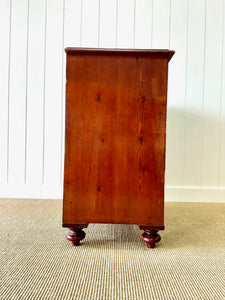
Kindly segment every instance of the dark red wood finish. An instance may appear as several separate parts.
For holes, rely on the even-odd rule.
[[[63,225],[72,228],[76,228],[76,224],[99,223],[114,223],[137,224],[152,226],[162,229],[164,225],[164,185],[167,85],[168,63],[174,52],[166,50],[135,50],[67,48],[66,122],[65,157],[63,214]]]
[[[77,246],[79,245],[81,240],[84,239],[86,234],[85,233],[82,229],[88,227],[88,224],[73,224],[70,228],[69,226],[69,231],[66,236],[66,238],[70,241],[71,241],[73,246]]]

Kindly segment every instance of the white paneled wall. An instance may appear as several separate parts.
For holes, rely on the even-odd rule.
[[[177,51],[169,64],[168,111],[167,126],[166,179],[166,192],[167,200],[182,201],[216,201],[225,202],[225,0],[40,0],[0,0],[0,37],[1,41],[0,54],[0,197],[61,198],[63,187],[64,124],[65,114],[65,59],[64,48],[68,46],[82,47],[153,48],[164,48]]]

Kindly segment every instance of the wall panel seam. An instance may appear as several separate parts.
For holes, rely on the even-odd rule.
[[[222,44],[221,65],[221,74],[220,93],[220,136],[219,155],[219,162],[221,161],[222,145],[223,132],[222,128],[223,124],[223,113],[222,109],[223,93],[224,67],[224,63],[223,65],[224,59],[224,43],[225,39],[224,37],[225,31],[224,27],[225,23],[225,1],[223,1],[223,11],[222,30]],[[218,185],[221,186],[221,175],[220,177],[221,171],[221,163],[219,163],[218,174],[218,176],[219,180]]]
[[[27,116],[28,94],[28,89],[29,79],[28,68],[29,50],[29,25],[30,11],[29,13],[30,7],[30,0],[27,0],[28,5],[27,10],[27,36],[26,55],[26,86],[25,105],[25,147],[24,160],[25,164],[24,169],[24,182],[26,185],[27,179],[27,135],[28,131],[27,126]]]
[[[47,0],[45,0],[45,25],[44,46],[44,65],[43,84],[43,134],[42,132],[43,136],[42,155],[42,184],[44,184],[45,176],[45,120],[46,114],[45,110],[46,102],[46,65],[46,53],[47,35]]]
[[[169,38],[168,49],[170,49],[171,37],[171,9],[172,3],[171,5],[172,0],[170,0],[169,13]]]
[[[153,48],[153,27],[154,13],[153,14],[154,8],[154,0],[152,0],[152,7],[151,18],[152,16],[151,21],[151,48]]]
[[[99,49],[100,41],[100,18],[101,4],[101,2],[100,4],[101,0],[98,0],[98,47]]]
[[[62,27],[63,25],[62,32],[62,72],[61,95],[61,140],[60,159],[60,174],[59,183],[61,184],[63,180],[63,157],[64,159],[63,155],[64,151],[63,147],[64,143],[63,139],[64,135],[63,133],[64,127],[64,93],[64,84],[65,86],[64,77],[65,79],[64,74],[65,74],[64,69],[64,56],[65,58],[64,50],[65,24],[65,1],[67,0],[63,0],[63,13],[62,11],[63,16]]]
[[[118,46],[118,1],[120,0],[116,0],[116,49]]]
[[[133,48],[135,48],[135,44],[136,36],[135,32],[136,22],[136,0],[134,0],[134,11],[133,16],[134,20],[133,27]]]
[[[80,12],[81,16],[80,21],[80,48],[82,45],[82,31],[83,17],[83,1],[81,0]]]
[[[8,108],[7,125],[7,172],[6,177],[7,175],[6,181],[8,185],[9,182],[9,138],[10,130],[9,132],[10,123],[9,125],[10,117],[10,90],[11,84],[10,86],[11,68],[11,38],[12,20],[12,0],[10,0],[10,14],[9,31],[9,43],[8,47],[9,51],[8,62],[8,105],[7,110]]]
[[[205,93],[205,85],[206,67],[205,69],[206,61],[206,33],[207,35],[206,28],[207,8],[207,0],[205,0],[205,16],[204,33],[204,51],[203,58],[204,56],[203,62],[204,60],[203,69],[203,93],[202,100],[201,117],[201,187],[203,184],[203,151],[204,133],[204,111]]]
[[[187,9],[186,24],[187,28],[186,29],[186,54],[185,73],[185,90],[184,109],[184,124],[183,141],[184,145],[183,150],[183,162],[185,161],[186,153],[186,148],[185,150],[186,142],[186,134],[187,116],[186,118],[187,110],[187,82],[188,64],[188,56],[189,38],[189,0],[187,0]],[[183,164],[182,180],[182,184],[184,185],[185,169]]]

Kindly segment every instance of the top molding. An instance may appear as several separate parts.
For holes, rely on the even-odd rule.
[[[164,49],[128,49],[108,48],[84,48],[68,47],[64,49],[67,54],[76,55],[83,55],[81,54],[88,55],[86,54],[93,55],[114,55],[133,56],[131,55],[138,56],[167,56],[169,61],[172,57],[176,51]]]

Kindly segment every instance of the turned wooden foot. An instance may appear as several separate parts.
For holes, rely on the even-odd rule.
[[[142,235],[142,240],[146,243],[149,248],[154,248],[156,243],[158,243],[161,239],[160,235],[157,233],[160,229],[164,229],[163,225],[162,228],[158,228],[154,226],[147,226],[141,225],[139,226],[141,230],[144,230],[144,233]]]
[[[81,243],[79,242],[84,239],[86,234],[85,233],[82,229],[87,227],[89,225],[87,224],[75,224],[74,227],[68,227],[69,231],[66,236],[67,240],[71,241],[73,246],[77,246]]]

